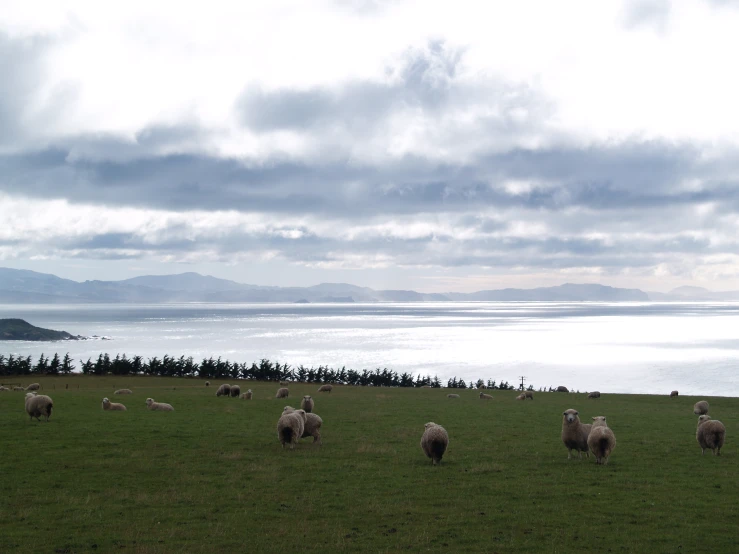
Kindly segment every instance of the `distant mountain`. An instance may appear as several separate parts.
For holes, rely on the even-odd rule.
[[[0,340],[46,341],[67,340],[76,340],[81,337],[74,336],[64,331],[58,331],[46,329],[34,326],[22,319],[0,319]]]
[[[646,293],[638,289],[625,289],[593,284],[564,284],[559,286],[527,289],[513,289],[487,290],[470,293],[422,293],[410,290],[376,290],[344,283],[324,283],[309,287],[283,287],[250,285],[191,272],[174,275],[144,276],[117,281],[92,281],[78,282],[32,271],[0,268],[0,304],[52,303],[165,303],[188,302],[237,303],[266,303],[271,302],[296,303],[361,302],[527,301],[642,301],[739,300],[739,291],[719,293],[696,287],[681,287],[668,293]]]

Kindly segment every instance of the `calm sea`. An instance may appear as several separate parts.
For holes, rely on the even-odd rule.
[[[33,355],[69,352],[76,361],[96,358],[101,353],[152,356],[192,356],[198,360],[210,356],[248,363],[264,358],[296,365],[373,369],[377,367],[439,376],[444,381],[451,377],[517,382],[522,374],[534,387],[564,385],[573,390],[664,394],[676,388],[682,394],[739,396],[739,303],[485,303],[287,304],[80,305],[0,305],[0,318],[20,317],[37,326],[78,334],[108,336],[110,340],[46,343],[0,341],[0,353]]]

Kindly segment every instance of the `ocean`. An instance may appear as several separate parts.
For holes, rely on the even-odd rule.
[[[33,356],[70,353],[79,370],[80,360],[95,359],[101,353],[151,356],[191,356],[198,361],[209,356],[249,363],[265,358],[295,366],[325,366],[360,370],[382,368],[440,377],[444,383],[453,376],[469,382],[480,378],[517,384],[522,376],[536,388],[563,385],[571,390],[655,394],[666,394],[675,388],[680,394],[739,396],[739,303],[442,302],[436,303],[315,304],[39,305],[0,305],[0,318],[19,317],[37,326],[88,336],[97,335],[106,339],[39,343],[35,342],[0,341],[0,353]]]

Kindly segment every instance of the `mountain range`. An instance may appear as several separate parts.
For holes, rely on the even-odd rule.
[[[511,288],[464,293],[422,293],[410,290],[379,290],[342,283],[324,283],[309,287],[285,287],[250,285],[191,272],[171,275],[143,276],[117,281],[90,280],[81,282],[61,278],[54,275],[25,270],[0,268],[0,303],[11,304],[40,303],[159,303],[194,302],[232,303],[243,302],[286,302],[290,303],[361,302],[489,301],[739,301],[739,291],[715,292],[699,287],[680,287],[667,293],[645,292],[638,289],[617,288],[595,284],[565,284],[557,286],[528,289]]]

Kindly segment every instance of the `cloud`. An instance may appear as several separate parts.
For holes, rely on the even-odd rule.
[[[629,0],[626,4],[623,17],[624,23],[628,28],[651,27],[659,31],[664,31],[668,25],[671,11],[672,0]]]

